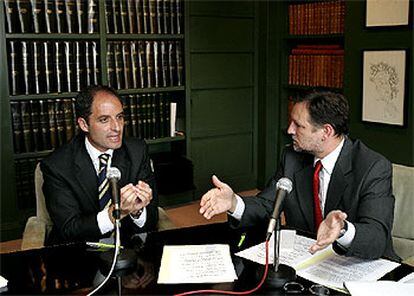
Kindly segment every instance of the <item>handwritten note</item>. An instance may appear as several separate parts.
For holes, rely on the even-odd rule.
[[[158,279],[158,283],[162,284],[183,283],[207,283],[232,282],[237,278],[231,258],[229,245],[214,244],[212,245],[194,245],[172,246],[164,246],[160,269]]]

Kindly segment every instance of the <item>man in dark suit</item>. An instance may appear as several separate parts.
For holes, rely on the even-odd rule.
[[[308,95],[295,102],[291,115],[292,120],[288,128],[288,133],[292,136],[293,145],[286,148],[283,152],[279,168],[267,187],[254,198],[242,198],[236,195],[230,187],[213,176],[212,180],[216,188],[210,190],[202,198],[200,204],[200,213],[208,219],[217,214],[228,211],[232,225],[245,226],[254,225],[269,219],[273,209],[276,184],[281,177],[288,177],[293,182],[293,189],[284,202],[284,213],[287,225],[295,228],[317,233],[317,242],[309,249],[313,253],[333,243],[334,249],[342,254],[364,258],[376,258],[384,256],[399,260],[393,249],[391,235],[393,221],[394,199],[392,192],[392,170],[391,163],[381,155],[369,149],[359,140],[353,141],[347,137],[349,110],[348,103],[342,95],[329,92],[320,92]]]
[[[110,235],[114,227],[114,219],[112,214],[114,207],[111,202],[110,187],[106,178],[106,170],[110,167],[117,167],[121,173],[121,177],[119,181],[122,230],[128,232],[144,232],[155,228],[158,220],[158,200],[155,188],[155,179],[151,169],[147,148],[143,140],[133,138],[123,139],[124,116],[122,101],[113,89],[103,86],[91,86],[77,95],[75,105],[77,120],[81,133],[69,143],[58,149],[51,155],[40,163],[44,178],[43,191],[45,195],[46,205],[54,225],[48,240],[49,244],[58,242],[94,240]]]

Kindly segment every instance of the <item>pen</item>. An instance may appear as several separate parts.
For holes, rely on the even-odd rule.
[[[238,246],[239,249],[242,245],[246,237],[246,233],[242,233],[242,234],[239,241]]]
[[[113,244],[102,243],[96,242],[86,242],[87,245],[94,248],[115,248],[115,245]],[[120,248],[122,249],[125,247],[121,246]]]

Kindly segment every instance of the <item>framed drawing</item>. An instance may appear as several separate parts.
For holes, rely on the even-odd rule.
[[[410,4],[410,0],[366,0],[366,27],[394,26],[402,26],[409,25]]]
[[[404,108],[406,65],[406,50],[368,50],[363,52],[363,85],[362,108],[362,121],[404,126]]]

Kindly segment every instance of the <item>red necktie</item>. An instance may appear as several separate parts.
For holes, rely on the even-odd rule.
[[[315,231],[317,232],[319,226],[323,219],[320,205],[319,196],[319,173],[322,167],[322,165],[321,161],[317,161],[317,162],[314,169],[313,180],[313,189],[314,207],[314,211]]]

